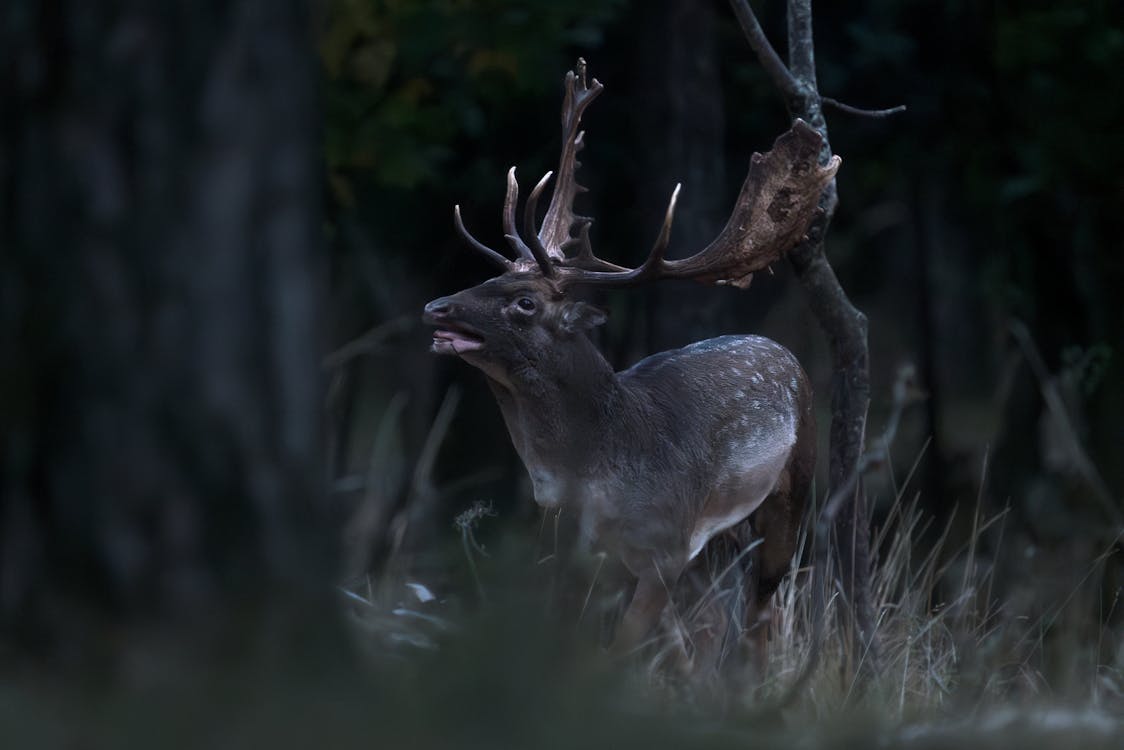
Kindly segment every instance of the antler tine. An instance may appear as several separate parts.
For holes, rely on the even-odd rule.
[[[677,183],[671,195],[662,226],[647,260],[644,265],[646,266],[650,264],[654,267],[659,267],[663,265],[667,249],[669,245],[671,231],[678,198],[681,188],[681,183]]]
[[[524,221],[524,232],[529,239],[530,247],[536,261],[546,276],[551,277],[555,276],[553,263],[550,255],[537,234],[535,228],[535,221],[538,201],[541,194],[553,175],[553,171],[548,171],[536,185],[529,196],[525,206]]]
[[[673,270],[664,259],[668,248],[675,210],[682,184],[677,184],[671,195],[660,231],[646,260],[639,266],[633,269],[624,268],[595,257],[588,242],[588,224],[583,227],[582,236],[583,246],[579,255],[575,260],[583,262],[581,267],[569,266],[561,280],[567,284],[584,283],[594,285],[625,285],[666,276]]]
[[[510,270],[513,266],[512,262],[499,253],[480,242],[468,232],[463,222],[460,210],[459,205],[454,205],[454,221],[456,229],[462,238],[472,247],[481,253],[487,258],[498,265],[505,270]]]
[[[507,174],[507,186],[503,210],[503,228],[505,238],[520,257],[530,260],[534,260],[534,255],[531,250],[521,238],[516,228],[515,215],[519,188],[516,176],[516,167],[512,165]]]
[[[593,271],[628,272],[627,268],[617,265],[594,256],[590,240],[589,234],[593,221],[589,219],[582,219],[579,228],[579,238],[572,241],[579,243],[580,247],[578,255],[568,260],[567,266]]]
[[[587,219],[574,215],[573,203],[578,193],[586,190],[576,182],[575,173],[580,166],[577,155],[584,146],[584,134],[579,128],[581,117],[587,107],[603,90],[603,85],[594,78],[591,84],[586,83],[586,63],[580,57],[574,70],[567,73],[565,80],[565,93],[561,116],[563,146],[558,168],[555,189],[540,230],[537,235],[548,254],[554,261],[563,261],[565,257],[564,249],[570,245],[573,238],[571,232],[576,224]]]

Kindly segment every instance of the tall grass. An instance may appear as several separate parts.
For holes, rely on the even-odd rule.
[[[817,617],[824,625],[817,669],[780,716],[782,731],[772,724],[770,738],[813,737],[824,727],[857,721],[863,740],[929,746],[968,737],[999,743],[1018,734],[1031,747],[1069,746],[1110,747],[1124,735],[1124,634],[1110,629],[1111,613],[1092,606],[1106,562],[1118,551],[1119,537],[1089,561],[1068,590],[1039,585],[1029,564],[1024,578],[1014,573],[1027,555],[1008,531],[1008,510],[987,514],[981,497],[971,510],[970,534],[952,542],[953,518],[934,531],[915,494],[907,498],[900,489],[873,538],[877,554],[871,582],[878,615],[879,669],[863,680],[857,667],[869,655],[853,652],[849,614],[834,580],[817,578],[808,563],[796,568],[781,584],[768,619],[769,645],[765,675],[755,675],[742,647],[747,635],[736,626],[744,606],[744,558],[725,554],[701,565],[676,588],[676,604],[647,645],[624,662],[609,658],[588,626],[595,612],[618,612],[622,596],[602,557],[587,566],[556,567],[559,550],[533,550],[516,540],[522,531],[501,535],[499,552],[485,551],[461,518],[465,576],[441,597],[423,603],[401,580],[384,580],[374,588],[349,591],[350,611],[367,643],[398,654],[408,666],[413,652],[426,651],[425,669],[441,668],[443,652],[472,651],[471,669],[521,682],[548,681],[556,692],[590,696],[603,718],[606,683],[613,695],[627,694],[628,716],[646,712],[666,719],[668,703],[695,716],[724,717],[705,726],[739,736],[787,691],[813,652]],[[536,648],[564,656],[543,673],[527,673],[520,665]],[[560,574],[573,576],[570,599],[549,595]],[[702,680],[690,671],[700,658],[718,659]],[[514,641],[493,639],[496,629],[529,634]],[[810,586],[823,584],[821,612]],[[807,535],[796,559],[809,558]],[[588,669],[605,679],[591,688]],[[498,523],[476,513],[471,523]]]

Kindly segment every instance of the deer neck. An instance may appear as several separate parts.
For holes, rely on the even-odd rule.
[[[609,422],[626,395],[612,367],[585,336],[577,336],[566,349],[536,363],[503,383],[489,378],[513,442],[533,481],[536,501],[542,506],[555,507],[572,494],[584,479],[597,473],[598,464],[606,457],[607,437],[614,432]]]

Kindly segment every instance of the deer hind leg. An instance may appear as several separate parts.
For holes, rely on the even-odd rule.
[[[812,480],[815,457],[814,437],[815,429],[810,412],[806,412],[802,420],[797,442],[792,455],[774,490],[755,513],[752,522],[755,530],[762,540],[755,552],[751,588],[746,594],[749,601],[747,625],[755,652],[753,660],[758,679],[763,679],[767,662],[767,641],[773,614],[772,600],[775,592],[790,569],[797,546],[799,530]]]

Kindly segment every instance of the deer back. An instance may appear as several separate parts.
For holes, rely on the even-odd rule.
[[[792,458],[794,446],[811,421],[812,393],[805,373],[791,353],[775,342],[759,336],[724,336],[653,355],[620,374],[621,385],[647,403],[645,419],[627,426],[634,450],[645,457],[641,462],[645,476],[628,475],[619,490],[624,494],[639,494],[634,503],[651,505],[635,518],[647,527],[669,518],[687,532],[688,559],[695,557],[710,538],[750,516],[776,487]],[[628,492],[628,484],[641,489]]]

